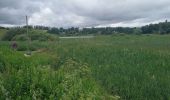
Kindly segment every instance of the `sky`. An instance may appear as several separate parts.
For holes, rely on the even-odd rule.
[[[126,27],[133,27],[145,25],[151,23],[157,23],[161,21],[170,20],[170,0],[0,0],[0,25],[3,26],[9,26],[24,25],[25,23],[25,17],[27,14],[29,19],[28,21],[30,25],[40,25],[56,27],[115,27],[119,26]]]

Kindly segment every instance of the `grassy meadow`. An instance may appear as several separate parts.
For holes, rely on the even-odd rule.
[[[48,99],[55,100],[53,99],[72,100],[82,99],[89,100],[114,100],[118,99],[123,100],[170,100],[170,35],[111,35],[109,36],[97,36],[93,38],[82,39],[61,39],[58,41],[45,41],[47,42],[32,41],[31,46],[31,50],[33,50],[33,54],[29,57],[25,57],[24,54],[27,49],[27,42],[17,42],[18,46],[17,50],[12,50],[10,47],[11,42],[3,41],[0,42],[0,99]]]

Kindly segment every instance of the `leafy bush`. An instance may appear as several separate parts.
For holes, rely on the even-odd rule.
[[[5,33],[7,34],[4,34],[3,38],[2,36],[2,40],[9,41],[11,41],[16,38],[15,37],[16,35],[25,34],[26,34],[26,29],[22,28],[13,28],[11,29],[10,30]]]
[[[32,51],[39,50],[37,49],[47,48],[48,44],[49,43],[42,43],[44,42],[40,43],[39,41],[32,41],[29,45],[28,41],[25,41],[21,42],[17,42],[18,44],[17,50],[20,51],[27,51],[28,49]]]
[[[7,41],[13,41],[11,40],[20,41],[25,41],[29,39],[33,40],[32,41],[36,40],[41,41],[54,41],[59,39],[57,36],[49,34],[44,31],[37,30],[31,29],[29,30],[29,34],[26,34],[26,29],[22,28],[14,28],[10,29],[10,30],[6,32],[2,38],[2,40]]]
[[[15,36],[15,40],[20,41],[27,41],[28,39],[27,35],[23,34]]]
[[[39,33],[35,33],[37,34],[32,34],[31,36],[31,40],[34,41],[34,40],[43,41],[54,41],[60,39],[56,36],[47,34]]]
[[[20,44],[17,49],[19,51],[27,51],[29,49],[32,51],[34,51],[39,48],[36,48],[36,46],[31,46],[33,45],[29,46],[29,47],[28,49],[28,44],[25,45],[21,44]]]

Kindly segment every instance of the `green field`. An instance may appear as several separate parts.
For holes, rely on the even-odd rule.
[[[92,38],[82,39],[60,39],[59,41],[47,42],[43,42],[33,41],[32,43],[31,50],[34,50],[32,57],[25,57],[24,54],[27,47],[26,42],[18,42],[18,49],[17,51],[10,49],[10,42],[0,41],[0,99],[53,99],[73,100],[77,99],[98,100],[110,100],[114,99],[127,100],[170,100],[170,35],[112,35],[110,36],[99,36]]]

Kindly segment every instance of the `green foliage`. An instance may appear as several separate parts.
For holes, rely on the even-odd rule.
[[[154,33],[163,34],[169,34],[170,32],[170,22],[167,22],[167,19],[165,22],[161,22],[157,24],[151,24],[141,27],[143,35],[144,34],[156,34]]]
[[[20,28],[14,28],[10,29],[10,30],[5,33],[7,34],[4,34],[3,38],[2,36],[2,40],[9,41],[11,41],[15,39],[14,37],[17,35],[26,34],[26,29]]]
[[[58,37],[53,35],[51,35],[45,32],[35,30],[31,30],[33,31],[30,31],[30,36],[32,41],[36,40],[43,41],[54,41],[58,40]]]
[[[29,48],[31,51],[35,51],[43,48],[47,48],[49,44],[48,42],[44,42],[40,41],[42,42],[37,41],[33,41],[32,40],[31,45],[26,41],[21,41],[23,42],[17,42],[18,45],[17,50],[20,51],[27,51],[28,49],[28,45],[29,47]]]
[[[26,34],[23,34],[15,36],[15,39],[13,40],[22,41],[27,41],[28,40],[28,36]]]
[[[59,39],[58,37],[47,33],[45,31],[30,29],[29,29],[28,33],[29,33],[28,35],[25,28],[14,28],[10,29],[10,30],[6,32],[2,38],[2,40],[9,41],[26,41],[30,39],[33,41],[58,41]]]

